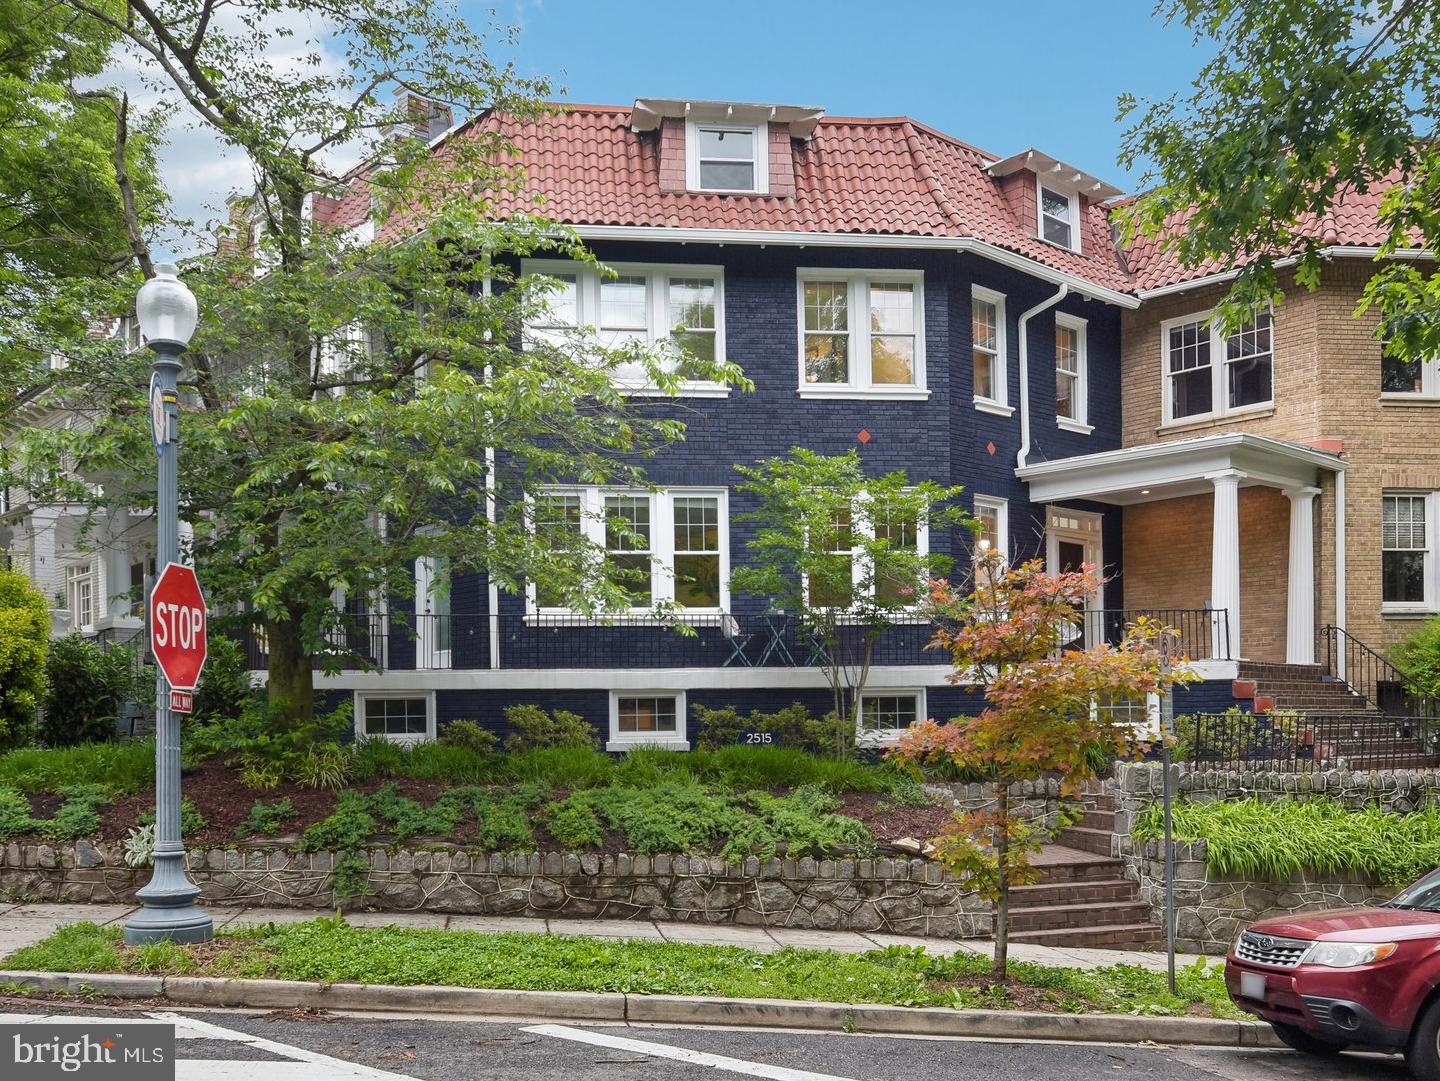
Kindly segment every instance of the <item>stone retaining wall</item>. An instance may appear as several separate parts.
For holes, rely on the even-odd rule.
[[[750,859],[728,866],[715,857],[545,853],[489,854],[455,845],[367,849],[369,893],[353,907],[399,912],[416,911],[550,917],[671,920],[781,927],[871,931],[953,938],[985,937],[992,932],[991,908],[961,879],[922,859]],[[189,852],[188,865],[207,905],[334,909],[330,871],[337,857],[331,853],[295,854],[278,842]],[[10,843],[0,850],[0,895],[11,899],[107,903],[131,901],[150,871],[125,867],[118,844],[80,842],[67,846]]]
[[[1210,953],[1226,952],[1246,925],[1264,917],[1331,908],[1361,906],[1387,899],[1395,889],[1356,876],[1300,872],[1284,881],[1215,874],[1208,869],[1205,841],[1175,845],[1176,936],[1182,950]],[[1180,797],[1196,802],[1246,799],[1327,799],[1357,810],[1375,804],[1390,812],[1404,813],[1433,802],[1440,782],[1440,772],[1411,770],[1365,772],[1336,770],[1311,774],[1192,769],[1173,765],[1174,790]],[[1147,807],[1163,799],[1163,769],[1157,764],[1120,764],[1116,769],[1114,789],[1116,804],[1114,854],[1124,861],[1126,877],[1138,883],[1141,899],[1150,905],[1156,923],[1163,923],[1165,900],[1164,849],[1163,841],[1137,842],[1130,835],[1135,820]]]

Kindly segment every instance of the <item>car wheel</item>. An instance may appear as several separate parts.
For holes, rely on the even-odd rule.
[[[1292,1025],[1276,1022],[1270,1022],[1272,1028],[1278,1038],[1291,1049],[1309,1055],[1325,1056],[1338,1054],[1348,1048],[1348,1044],[1324,1038]]]
[[[1413,1077],[1420,1081],[1440,1081],[1440,1001],[1434,1001],[1422,1014],[1416,1024],[1405,1052],[1406,1062]]]

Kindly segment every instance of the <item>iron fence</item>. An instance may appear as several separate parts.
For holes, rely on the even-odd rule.
[[[1337,769],[1372,770],[1429,768],[1440,765],[1440,718],[1399,716],[1371,713],[1295,713],[1280,711],[1270,714],[1195,714],[1176,717],[1174,760],[1199,768],[1306,773]]]

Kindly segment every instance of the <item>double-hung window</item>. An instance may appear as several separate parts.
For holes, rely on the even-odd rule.
[[[976,495],[974,499],[974,516],[978,523],[979,529],[975,542],[976,553],[989,552],[997,553],[1002,559],[1008,559],[1008,500],[999,497]]]
[[[856,507],[838,510],[816,539],[819,553],[816,572],[806,577],[807,604],[817,608],[851,609],[861,597],[891,607],[910,607],[918,602],[918,590],[925,583],[908,579],[887,566],[872,567],[882,549],[910,552],[923,558],[928,552],[928,530],[925,522],[899,509],[891,510],[876,506],[869,498],[863,496]]]
[[[1392,352],[1390,343],[1387,339],[1381,343],[1381,393],[1384,398],[1440,397],[1440,358],[1417,359],[1404,359]]]
[[[1013,411],[1007,404],[1007,391],[1005,298],[1003,294],[977,286],[972,286],[972,328],[973,400],[978,409],[1010,415]]]
[[[1037,182],[1038,190],[1039,234],[1046,241],[1076,251],[1080,251],[1079,200],[1076,194],[1056,190],[1046,186],[1043,182]]]
[[[536,496],[531,512],[533,527],[551,547],[592,545],[607,580],[629,596],[628,612],[638,613],[672,605],[682,612],[719,615],[728,609],[728,509],[725,489],[676,488],[659,491],[621,491],[585,487],[547,490]],[[564,597],[531,582],[526,602],[530,613],[569,613]]]
[[[1436,513],[1440,492],[1387,492],[1382,495],[1381,543],[1382,573],[1382,611],[1393,613],[1429,612],[1437,609]]]
[[[1088,434],[1093,428],[1087,423],[1088,403],[1087,321],[1083,319],[1058,312],[1055,318],[1056,414],[1059,427]]]
[[[923,328],[923,276],[921,272],[801,270],[798,279],[800,395],[804,396],[881,397],[928,397],[925,387]]]
[[[681,393],[694,396],[722,396],[728,392],[724,384],[688,378],[687,367],[724,359],[723,270],[719,266],[695,265],[659,266],[644,264],[614,264],[611,275],[561,260],[524,260],[522,276],[543,275],[549,282],[526,321],[525,338],[527,348],[546,347],[566,350],[603,349],[615,351],[638,347],[667,351],[669,369],[681,377]],[[638,361],[623,360],[612,369],[616,383],[632,393],[654,392],[644,365]]]
[[[690,190],[748,194],[763,193],[768,190],[768,125],[756,125],[692,122],[687,125],[687,186]]]
[[[66,566],[66,602],[72,618],[72,627],[76,630],[92,629],[98,618],[96,599],[95,564],[91,562]]]
[[[1164,422],[1171,423],[1221,417],[1233,413],[1267,407],[1273,403],[1273,318],[1267,309],[1229,335],[1222,334],[1209,313],[1170,320],[1162,324]]]

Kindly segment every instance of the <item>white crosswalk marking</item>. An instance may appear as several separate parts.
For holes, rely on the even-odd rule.
[[[153,1023],[174,1024],[176,1031],[176,1077],[177,1081],[273,1081],[393,1081],[401,1075],[331,1057],[317,1052],[170,1012],[152,1012],[143,1015],[123,1016],[112,1015],[86,1016],[65,1013],[47,1014],[0,1013],[0,1024],[93,1024],[107,1027]],[[185,1041],[198,1039],[224,1041],[279,1057],[287,1061],[244,1059],[200,1059],[185,1056]]]

